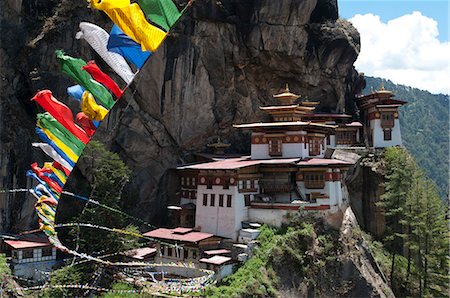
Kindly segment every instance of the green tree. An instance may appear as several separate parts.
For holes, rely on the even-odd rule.
[[[50,286],[65,285],[77,285],[81,283],[82,279],[82,274],[76,267],[72,266],[67,266],[52,272],[50,279]],[[78,291],[80,295],[82,292],[73,289],[61,288],[56,288],[52,288],[46,289],[41,292],[39,296],[42,297],[76,297]]]
[[[385,174],[384,193],[381,197],[378,205],[383,208],[386,220],[386,228],[384,238],[384,243],[391,253],[391,267],[390,274],[391,287],[395,289],[395,258],[397,254],[401,253],[403,246],[404,230],[406,207],[406,201],[409,190],[413,181],[413,177],[411,174],[415,172],[417,168],[412,158],[401,149],[394,147],[385,149],[383,157],[385,164]]]
[[[449,278],[448,274],[449,258],[448,250],[449,244],[449,236],[448,222],[446,218],[446,207],[440,197],[436,186],[431,180],[426,178],[413,159],[406,150],[398,148],[387,148],[384,153],[385,171],[385,192],[382,196],[379,205],[383,207],[386,219],[386,229],[383,243],[391,255],[390,278],[393,291],[400,295],[429,296],[443,296],[448,290]],[[403,258],[395,257],[405,254],[407,262]]]
[[[123,162],[118,155],[107,150],[104,145],[96,141],[91,141],[86,148],[80,162],[87,167],[84,170],[87,177],[91,184],[91,189],[90,198],[96,200],[105,205],[120,210],[121,204],[121,195],[124,188],[130,177],[131,171]],[[90,254],[97,253],[120,252],[137,246],[137,238],[132,236],[104,231],[96,229],[89,229],[85,228],[81,232],[79,227],[72,231],[72,234],[76,240],[76,250],[80,249]],[[127,226],[125,218],[118,214],[101,207],[87,203],[85,207],[79,216],[75,220],[82,223],[90,223],[103,226],[128,230],[128,232],[139,232],[134,226]]]

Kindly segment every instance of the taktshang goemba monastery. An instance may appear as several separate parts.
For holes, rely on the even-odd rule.
[[[207,162],[181,166],[177,168],[181,187],[178,200],[178,226],[191,227],[199,231],[237,240],[244,223],[252,222],[269,224],[279,226],[285,219],[286,214],[306,210],[315,211],[324,215],[336,213],[348,203],[343,178],[347,169],[355,163],[334,158],[329,153],[336,149],[351,148],[379,148],[401,145],[400,126],[398,116],[398,108],[407,102],[394,99],[392,92],[382,89],[369,95],[358,97],[356,102],[360,111],[361,122],[353,121],[351,115],[341,114],[327,114],[315,113],[315,109],[319,102],[299,100],[300,96],[290,92],[286,85],[286,91],[272,96],[278,101],[277,105],[260,107],[261,110],[271,116],[272,122],[242,124],[234,125],[235,128],[251,132],[251,156],[233,157],[222,154],[228,145],[220,142],[209,145],[217,149]]]

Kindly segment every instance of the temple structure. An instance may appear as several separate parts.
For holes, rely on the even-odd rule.
[[[201,231],[236,240],[245,222],[253,222],[266,223],[279,226],[284,221],[287,214],[303,210],[318,211],[324,213],[335,213],[345,204],[346,198],[342,188],[343,174],[352,163],[336,159],[324,158],[327,148],[347,144],[353,147],[359,140],[359,131],[362,126],[359,122],[352,122],[350,115],[340,114],[315,114],[315,109],[319,102],[309,101],[296,102],[300,97],[287,89],[283,92],[274,96],[278,104],[259,108],[271,117],[272,121],[234,125],[235,128],[251,132],[251,156],[217,159],[206,162],[178,167],[181,188],[179,225],[193,227]],[[341,138],[342,134],[335,134],[340,131],[352,132],[352,137],[346,137],[345,143]]]
[[[311,101],[299,101],[300,96],[292,93],[286,85],[286,90],[273,96],[279,103],[259,108],[270,116],[271,122],[262,122],[238,124],[233,127],[251,132],[251,155],[238,157],[220,156],[216,155],[206,162],[177,167],[181,187],[180,194],[179,225],[194,228],[200,231],[236,240],[245,223],[251,222],[264,223],[279,226],[285,220],[288,213],[294,213],[300,210],[318,212],[322,215],[334,214],[347,205],[345,185],[343,179],[346,171],[354,162],[331,158],[333,150],[340,148],[364,149],[363,136],[374,147],[383,147],[401,144],[397,108],[406,102],[392,99],[392,92],[383,90],[357,99],[364,125],[345,114],[332,114],[314,113],[319,102]],[[224,149],[225,145],[219,142],[209,147],[220,145],[220,149]]]
[[[365,142],[367,147],[382,148],[393,146],[401,146],[402,144],[398,108],[407,103],[407,102],[401,100],[395,99],[392,92],[384,89],[383,85],[380,90],[375,91],[368,95],[356,98],[356,102],[360,111],[361,119],[363,119],[364,127]]]

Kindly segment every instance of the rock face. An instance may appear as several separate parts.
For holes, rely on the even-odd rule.
[[[319,110],[328,112],[351,111],[357,74],[352,65],[359,53],[359,33],[347,21],[338,19],[336,0],[251,0],[245,1],[231,0],[211,1],[196,1],[162,46],[144,66],[122,100],[103,124],[96,137],[110,145],[133,170],[133,177],[128,188],[126,203],[131,212],[148,220],[156,220],[155,215],[159,214],[160,224],[164,222],[164,207],[172,190],[166,186],[172,182],[166,170],[189,160],[192,152],[204,150],[205,144],[214,140],[219,135],[233,145],[230,151],[245,152],[249,148],[247,138],[233,129],[232,124],[259,120],[263,116],[259,111],[258,106],[275,102],[271,95],[281,90],[288,83],[291,91],[321,102]],[[94,22],[108,30],[112,24],[100,12],[88,10],[81,1],[62,1],[58,5],[49,0],[45,6],[34,7],[33,1],[9,1],[8,13],[2,10],[2,32],[7,28],[18,28],[1,37],[2,85],[1,103],[2,173],[6,178],[1,183],[6,189],[26,185],[24,174],[31,161],[43,159],[40,155],[31,151],[30,142],[33,138],[34,115],[38,109],[28,100],[37,89],[48,88],[60,99],[75,107],[74,103],[67,99],[65,89],[73,83],[59,72],[53,53],[55,49],[61,48],[71,55],[100,61],[83,41],[73,40],[80,20]],[[22,227],[32,221],[28,213],[21,217],[19,213],[31,207],[23,202],[27,200],[24,196],[14,200],[14,212],[8,207],[0,225],[2,229],[11,229],[18,218],[23,218]]]

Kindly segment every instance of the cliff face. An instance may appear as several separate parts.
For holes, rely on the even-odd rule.
[[[288,83],[291,90],[305,98],[320,100],[319,110],[333,112],[353,109],[351,102],[357,83],[357,75],[352,65],[359,53],[359,33],[346,21],[337,19],[337,2],[333,0],[314,0],[246,1],[230,0],[212,1],[196,1],[162,46],[139,73],[121,101],[104,123],[96,137],[109,144],[133,170],[133,177],[127,191],[126,206],[135,214],[149,220],[159,213],[162,224],[165,216],[162,211],[173,188],[166,187],[170,182],[166,170],[190,159],[189,154],[204,149],[206,143],[213,141],[218,135],[233,144],[232,150],[242,152],[248,149],[248,138],[232,129],[232,124],[260,120],[262,116],[257,106],[274,102],[272,96]],[[53,53],[55,49],[62,48],[70,55],[99,60],[84,42],[73,39],[80,21],[94,22],[108,30],[111,25],[100,12],[89,11],[82,2],[64,0],[57,4],[50,0],[37,7],[35,1],[10,1],[7,11],[2,11],[2,40],[1,47],[2,66],[1,122],[2,148],[2,188],[12,188],[26,185],[24,174],[31,161],[43,158],[38,154],[30,151],[36,107],[28,100],[37,89],[47,88],[52,90],[56,97],[75,107],[65,93],[65,88],[73,84],[59,72]],[[14,208],[7,207],[1,223],[1,229],[13,229],[13,222],[20,223],[22,228],[32,222],[29,202],[24,196],[9,199],[15,202]],[[12,32],[6,28],[18,28]]]

